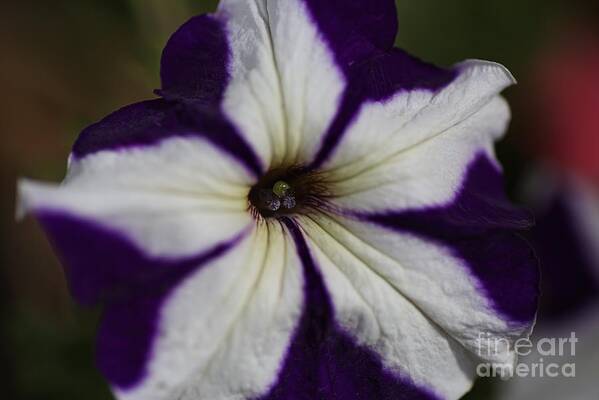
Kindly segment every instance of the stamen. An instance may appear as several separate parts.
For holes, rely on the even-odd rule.
[[[281,206],[281,201],[279,197],[274,194],[272,190],[262,189],[259,193],[259,198],[262,205],[268,210],[273,212],[278,210]]]
[[[294,196],[286,196],[281,199],[281,205],[286,209],[293,209],[296,205],[296,201]]]

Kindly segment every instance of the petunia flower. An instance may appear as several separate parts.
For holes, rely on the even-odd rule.
[[[171,37],[162,55],[160,98],[127,106],[84,130],[74,144],[66,178],[60,186],[23,181],[19,185],[21,213],[31,212],[39,219],[63,261],[73,296],[83,304],[103,304],[104,313],[97,339],[97,363],[119,399],[146,399],[456,399],[471,388],[478,360],[512,365],[516,356],[508,344],[530,333],[536,310],[538,276],[533,255],[514,231],[531,226],[530,214],[511,205],[503,192],[500,168],[493,154],[493,143],[505,130],[510,110],[498,93],[514,82],[506,68],[490,62],[468,61],[447,70],[429,65],[394,47],[396,12],[393,0],[351,1],[291,0],[223,0],[215,14],[193,17]],[[498,351],[488,355],[476,351],[481,331],[499,341]]]
[[[575,175],[599,188],[599,158],[596,153],[599,148],[599,119],[596,112],[599,107],[599,35],[594,24],[582,23],[580,21],[565,29],[562,27],[556,36],[547,41],[548,45],[534,61],[534,67],[530,74],[534,78],[530,87],[527,105],[534,118],[533,132],[539,133],[530,137],[529,152],[539,157],[553,169],[569,175]]]

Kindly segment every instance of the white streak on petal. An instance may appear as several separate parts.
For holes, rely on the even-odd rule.
[[[274,47],[284,95],[284,101],[287,114],[287,134],[288,138],[287,161],[294,162],[312,160],[321,145],[321,139],[335,115],[345,86],[345,80],[334,59],[332,51],[328,49],[323,37],[308,11],[304,2],[300,0],[290,0],[286,1],[269,1],[268,6]]]
[[[312,250],[316,257],[335,306],[337,320],[344,329],[361,344],[374,350],[382,359],[383,365],[389,370],[410,378],[415,384],[427,387],[442,398],[458,398],[470,388],[474,378],[474,364],[470,355],[462,346],[432,321],[413,303],[379,273],[371,263],[380,261],[361,257],[366,244],[357,242],[349,245],[338,240],[336,232],[327,232],[314,221],[304,219],[301,224],[308,233]]]
[[[270,160],[269,166],[277,166],[312,159],[320,145],[321,139],[334,116],[345,84],[342,74],[304,4],[298,0],[274,1],[252,1],[224,0],[220,5],[219,14],[227,23],[227,30],[232,53],[232,63],[230,67],[231,81],[226,91],[223,107],[227,115],[240,129],[263,159]]]
[[[489,334],[494,338],[501,338],[513,344],[516,339],[526,336],[530,333],[530,327],[509,324],[496,313],[482,293],[480,285],[473,277],[467,267],[446,248],[407,234],[391,233],[377,226],[355,221],[325,217],[313,217],[312,230],[320,233],[311,235],[315,243],[320,246],[320,238],[324,236],[322,232],[335,240],[339,253],[343,248],[351,250],[356,263],[369,270],[397,291],[397,295],[404,296],[446,333],[471,352],[471,357],[479,357],[479,333]],[[497,354],[480,354],[481,358],[488,358],[491,362],[511,364],[517,359],[512,349],[508,351],[500,340]],[[325,245],[331,246],[331,239]],[[340,262],[335,263],[341,268]],[[358,287],[363,284],[355,283]]]
[[[454,198],[460,187],[468,166],[478,154],[484,153],[494,161],[493,139],[505,131],[510,116],[509,109],[504,99],[500,97],[495,97],[475,114],[432,139],[426,141],[417,146],[384,160],[378,162],[352,176],[339,177],[337,172],[331,173],[331,178],[337,181],[331,190],[338,196],[334,200],[334,205],[356,211],[379,211],[392,210],[397,211],[408,208],[445,204]]]
[[[384,102],[370,102],[363,105],[356,119],[348,129],[339,147],[324,167],[334,171],[337,177],[351,176],[373,165],[444,134],[447,130],[466,121],[483,108],[504,89],[515,82],[509,71],[499,64],[482,61],[470,60],[454,66],[460,72],[455,80],[446,87],[436,92],[424,90],[401,91],[394,97]],[[494,138],[498,138],[504,131],[494,129]],[[505,121],[497,121],[497,127],[505,127]],[[472,135],[487,135],[486,131],[481,133],[471,132]]]
[[[224,0],[219,5],[218,14],[225,23],[231,54],[231,63],[229,67],[230,81],[225,93],[223,108],[228,117],[234,122],[261,158],[267,162],[266,167],[280,163],[284,155],[285,147],[285,111],[283,107],[281,89],[271,41],[265,0],[254,1]]]
[[[22,215],[27,212],[56,211],[91,220],[106,228],[118,230],[151,256],[180,257],[195,255],[238,234],[254,222],[247,211],[247,199],[251,178],[238,163],[231,162],[225,154],[201,139],[177,138],[164,141],[158,145],[126,149],[119,151],[103,151],[70,163],[67,177],[62,185],[52,185],[23,180],[19,183],[18,212]]]

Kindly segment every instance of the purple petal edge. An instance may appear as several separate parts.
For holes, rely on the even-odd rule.
[[[225,29],[222,22],[212,15],[200,15],[192,18],[180,27],[170,38],[163,51],[161,62],[161,74],[162,87],[159,94],[170,99],[177,98],[186,99],[215,106],[221,103],[225,90],[230,78],[227,67],[229,64],[230,52]]]
[[[397,12],[394,0],[371,0],[367,1],[359,0],[302,0],[306,5],[311,15],[343,71],[347,71],[354,63],[364,60],[381,50],[387,50],[393,46],[397,30]]]
[[[304,305],[302,315],[291,342],[275,383],[267,393],[255,400],[296,400],[311,399],[367,400],[436,399],[428,390],[417,386],[407,379],[401,378],[385,369],[378,355],[365,347],[357,345],[353,339],[335,324],[334,317],[334,310],[320,273],[311,255],[307,244],[301,231],[292,220],[286,218],[283,222],[293,238],[303,266],[304,282]]]
[[[126,238],[119,233],[97,225],[91,221],[54,211],[40,211],[36,215],[51,241],[63,264],[72,294],[80,302],[85,305],[104,304],[105,308],[97,339],[97,366],[111,384],[122,390],[133,388],[144,379],[153,343],[157,335],[161,308],[172,291],[187,277],[234,247],[243,234],[204,251],[198,255],[177,260],[152,258],[146,255]]]
[[[468,167],[465,180],[458,195],[449,205],[396,212],[392,211],[373,214],[360,213],[354,214],[361,219],[372,222],[394,231],[411,233],[450,248],[458,258],[463,259],[473,275],[480,283],[485,294],[491,301],[497,313],[509,321],[519,325],[532,323],[535,317],[538,305],[540,276],[537,260],[531,247],[516,231],[531,228],[533,224],[533,218],[530,212],[514,207],[504,194],[502,175],[486,155],[480,153]]]

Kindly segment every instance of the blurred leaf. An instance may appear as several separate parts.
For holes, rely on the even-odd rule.
[[[15,400],[35,400],[72,399],[103,400],[112,399],[109,389],[99,373],[92,367],[93,359],[93,342],[98,318],[95,314],[88,311],[84,313],[77,313],[75,320],[58,324],[55,319],[39,314],[32,310],[22,309],[14,314],[9,325],[8,341],[14,355],[14,375],[18,396]]]

